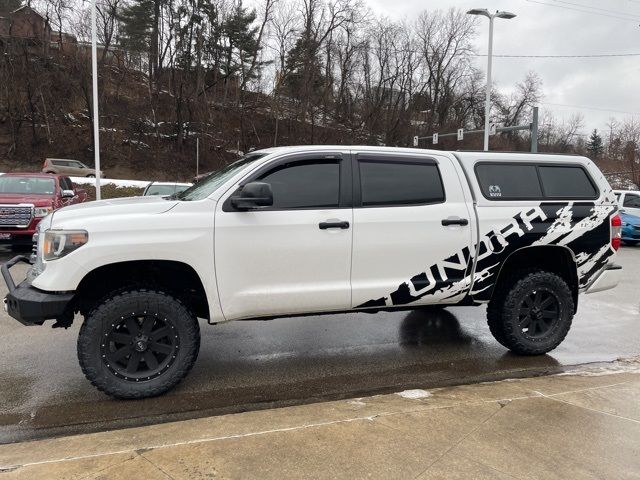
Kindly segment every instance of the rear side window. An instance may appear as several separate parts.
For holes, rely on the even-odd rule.
[[[626,193],[624,199],[623,206],[626,207],[636,208],[640,208],[640,196],[638,195]]]
[[[591,199],[597,197],[597,192],[594,186],[584,170],[580,167],[564,166],[539,166],[539,172],[545,196],[554,198],[563,197]]]
[[[594,199],[598,197],[598,191],[585,170],[579,166],[494,163],[489,164],[481,163],[476,166],[476,175],[483,195],[490,200],[533,200],[556,199]]]
[[[477,175],[480,186],[485,197],[490,199],[499,200],[536,199],[542,197],[542,192],[536,170],[536,166],[524,164],[519,165],[511,164],[479,164],[476,168]]]
[[[260,180],[270,184],[273,192],[273,209],[286,209],[337,208],[339,204],[340,180],[340,163],[336,160],[319,160],[317,161],[308,161],[285,164],[279,166],[262,176]]]
[[[443,186],[437,164],[418,163],[397,161],[378,161],[360,160],[359,164],[361,188],[361,206],[391,206],[414,205],[443,202],[445,198]]]

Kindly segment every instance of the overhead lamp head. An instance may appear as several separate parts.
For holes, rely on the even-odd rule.
[[[489,18],[491,17],[491,16],[487,9],[472,9],[468,11],[465,13],[472,15],[478,15],[485,16]]]
[[[511,19],[517,16],[516,15],[516,14],[510,12],[504,11],[497,11],[495,15],[496,17],[506,19]]]

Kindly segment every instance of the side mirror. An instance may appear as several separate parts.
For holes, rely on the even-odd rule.
[[[259,207],[273,206],[273,194],[270,184],[262,182],[250,182],[241,187],[240,191],[231,197],[231,205],[238,210],[248,210]]]
[[[65,198],[72,198],[75,196],[75,192],[72,190],[62,190],[62,197]]]
[[[626,213],[624,209],[620,209],[619,208],[618,213],[624,213],[622,214]]]

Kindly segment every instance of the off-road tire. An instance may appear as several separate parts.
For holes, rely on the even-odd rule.
[[[498,342],[515,353],[522,355],[540,355],[555,349],[565,338],[571,326],[574,312],[574,303],[570,288],[564,280],[555,273],[539,270],[522,270],[511,275],[507,278],[501,280],[487,308],[487,319],[490,331]],[[520,325],[520,317],[522,305],[526,298],[540,289],[555,298],[557,306],[557,317],[553,322],[549,330],[537,338],[530,337]]]
[[[115,292],[101,301],[90,311],[81,327],[77,344],[78,359],[82,370],[89,381],[98,389],[111,396],[122,399],[139,399],[161,395],[177,385],[190,371],[197,357],[200,344],[200,332],[197,318],[181,301],[161,291],[141,289],[132,289]],[[118,373],[105,357],[105,337],[109,339],[114,325],[128,318],[143,318],[142,323],[146,317],[135,317],[143,314],[153,316],[167,322],[162,325],[171,328],[171,339],[175,333],[174,355],[162,371],[158,371],[152,378],[133,380]],[[150,334],[150,345],[153,340]]]

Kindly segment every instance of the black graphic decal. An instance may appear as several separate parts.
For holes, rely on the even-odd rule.
[[[475,300],[485,301],[490,299],[500,265],[515,251],[523,247],[539,245],[565,245],[574,253],[577,263],[580,289],[587,286],[594,275],[600,271],[613,253],[610,248],[609,217],[616,207],[596,205],[592,202],[564,202],[560,203],[544,203],[516,214],[509,223],[496,228],[483,235],[471,250],[467,247],[412,277],[409,281],[403,283],[386,297],[370,300],[356,308],[380,307],[409,304],[427,295],[441,294],[444,298],[452,298],[465,293],[470,294]],[[472,276],[473,258],[472,251],[477,257],[475,269]]]

